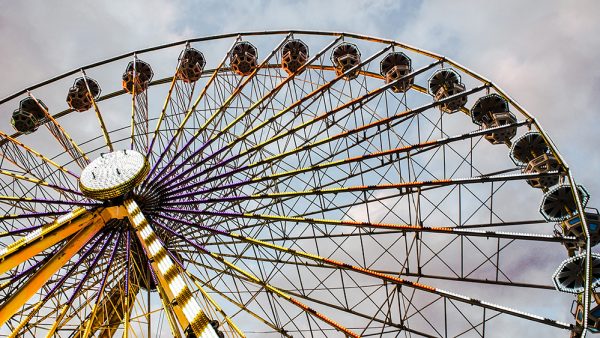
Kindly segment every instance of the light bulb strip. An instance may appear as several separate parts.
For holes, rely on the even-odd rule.
[[[203,286],[199,282],[197,277],[186,271],[186,273],[190,278],[196,287],[203,295],[209,302],[214,308],[216,311],[220,313],[231,328],[235,332],[236,332],[239,337],[246,338],[246,334],[234,323],[232,319],[219,305],[210,295],[210,294],[205,291]]]
[[[125,207],[128,212],[128,217],[135,230],[140,240],[149,259],[155,267],[155,271],[160,287],[165,289],[167,296],[172,297],[171,302],[175,301],[180,308],[187,323],[179,321],[185,329],[188,322],[194,333],[199,337],[214,338],[218,338],[217,334],[210,324],[210,320],[207,316],[201,309],[185,281],[185,277],[182,272],[169,256],[167,251],[134,200],[129,199],[124,202]],[[164,283],[160,283],[161,279]]]
[[[7,256],[16,252],[22,248],[34,242],[39,239],[43,238],[49,234],[75,218],[88,211],[84,208],[77,208],[72,211],[60,216],[53,221],[29,233],[25,236],[3,248],[0,251],[0,261],[4,260]]]

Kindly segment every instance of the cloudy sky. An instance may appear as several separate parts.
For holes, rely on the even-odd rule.
[[[344,0],[322,1],[167,1],[152,0],[118,2],[84,1],[5,1],[0,4],[0,75],[0,98],[27,86],[76,67],[126,52],[172,41],[215,34],[252,30],[293,29],[345,31],[393,39],[439,53],[453,59],[490,79],[508,92],[538,119],[557,144],[579,180],[592,194],[592,205],[600,194],[600,182],[594,178],[600,167],[600,157],[597,150],[600,139],[598,128],[600,121],[600,70],[600,42],[598,38],[600,5],[597,1],[403,1],[352,1]]]
[[[590,206],[600,206],[600,181],[595,178],[600,168],[600,134],[597,129],[600,124],[600,39],[596,36],[600,30],[600,3],[596,1],[439,1],[358,1],[344,0],[322,1],[160,1],[156,0],[108,2],[82,0],[78,1],[5,1],[0,3],[0,99],[28,86],[69,70],[119,54],[160,44],[202,36],[253,30],[297,29],[353,32],[396,40],[444,55],[490,79],[507,92],[536,117],[555,142],[574,172],[576,179],[592,194]],[[0,114],[8,118],[9,111],[1,110]]]

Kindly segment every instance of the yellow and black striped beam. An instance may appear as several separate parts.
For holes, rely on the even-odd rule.
[[[210,320],[200,306],[186,283],[185,275],[171,259],[167,251],[151,227],[135,201],[128,199],[124,204],[127,209],[129,221],[135,229],[137,235],[156,275],[158,280],[158,287],[162,289],[174,306],[174,311],[179,323],[184,330],[190,330],[199,338],[218,338],[217,332],[210,324]]]

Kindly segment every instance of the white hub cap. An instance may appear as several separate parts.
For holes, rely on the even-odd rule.
[[[149,166],[144,156],[136,151],[130,150],[120,150],[105,154],[93,161],[83,169],[79,182],[80,188],[83,194],[88,197],[99,200],[106,200],[121,196],[129,192],[143,181],[149,170]]]

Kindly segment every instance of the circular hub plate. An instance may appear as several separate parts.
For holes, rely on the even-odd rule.
[[[83,169],[79,182],[80,188],[83,194],[88,197],[99,200],[106,200],[121,196],[129,192],[143,181],[149,170],[149,166],[143,155],[133,150],[120,150],[105,154],[93,161]]]

